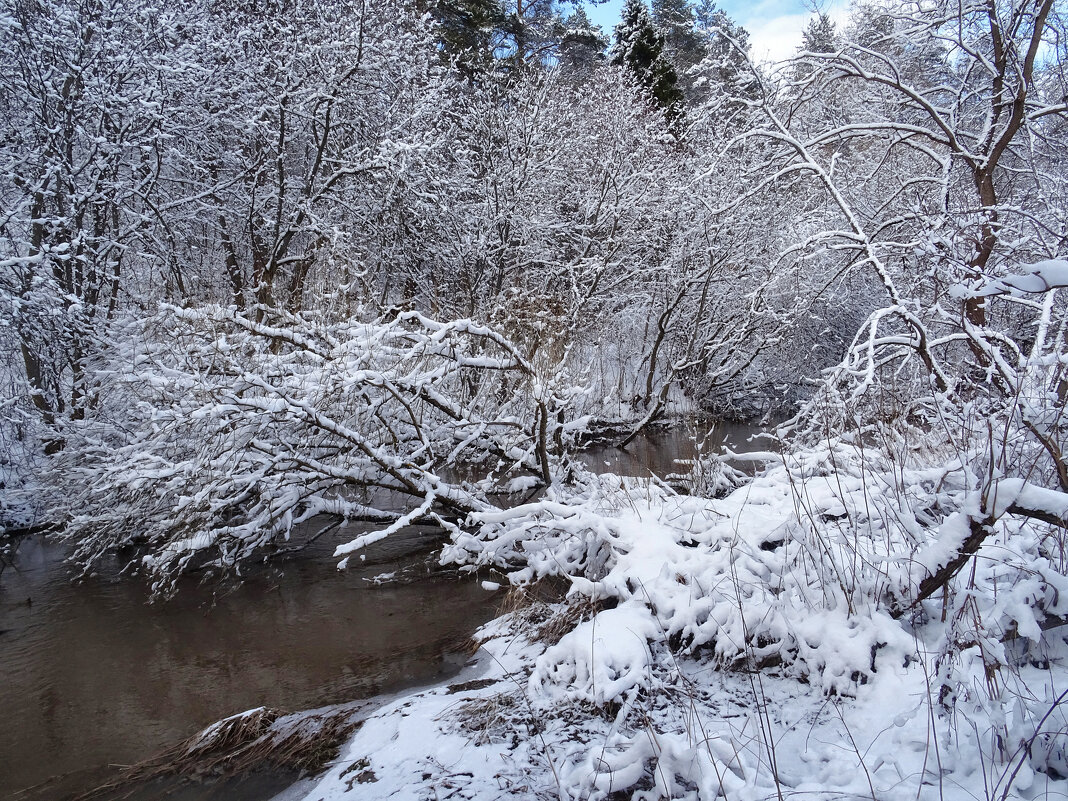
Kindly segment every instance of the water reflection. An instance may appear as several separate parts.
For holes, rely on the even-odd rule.
[[[266,570],[225,591],[197,588],[166,603],[150,605],[142,582],[94,580],[71,586],[60,548],[37,540],[23,545],[17,571],[5,571],[0,593],[0,705],[10,724],[0,727],[0,798],[19,798],[15,791],[43,782],[51,776],[84,771],[89,766],[134,763],[225,715],[262,705],[288,709],[310,708],[428,681],[453,672],[465,659],[461,650],[471,631],[494,614],[494,597],[475,582],[427,574],[426,549],[432,542],[426,532],[415,531],[393,540],[364,563],[342,573],[333,569],[332,543],[316,543],[317,550],[279,568]],[[92,776],[77,773],[36,795],[50,798],[89,786]],[[378,586],[367,579],[395,570],[424,576],[416,583]],[[352,530],[339,532],[337,541],[356,536]]]
[[[767,441],[762,439],[752,440],[763,429],[750,424],[717,422],[712,424],[698,420],[671,428],[652,429],[638,437],[623,450],[607,443],[591,447],[579,454],[579,460],[589,469],[595,472],[608,472],[629,476],[648,477],[651,473],[661,478],[673,473],[686,473],[685,461],[694,459],[700,454],[718,453],[724,444],[736,452],[742,452],[768,449]]]

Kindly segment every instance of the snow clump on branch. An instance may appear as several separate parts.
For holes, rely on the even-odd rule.
[[[166,305],[160,313],[131,329],[118,346],[131,349],[122,360],[129,368],[104,374],[94,389],[101,412],[77,428],[56,467],[55,507],[70,518],[63,536],[76,545],[76,558],[89,565],[115,546],[136,545],[149,549],[142,565],[157,577],[156,590],[168,590],[177,574],[207,562],[226,569],[290,539],[295,527],[322,513],[389,526],[379,537],[403,525],[429,521],[450,528],[471,513],[493,510],[485,491],[511,474],[541,480],[546,441],[530,428],[536,397],[531,366],[504,337],[467,319],[441,323],[411,311],[367,321],[354,318],[331,324],[275,311],[247,314],[223,307],[180,308]],[[481,486],[455,478],[474,465],[491,481]],[[374,539],[370,537],[339,547],[337,556],[346,556]]]

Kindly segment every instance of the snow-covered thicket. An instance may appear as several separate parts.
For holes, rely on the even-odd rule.
[[[1062,642],[1050,632],[1066,613],[1064,535],[1068,506],[1065,262],[1066,42],[1062,11],[1052,0],[859,4],[843,36],[822,16],[806,35],[807,51],[775,70],[748,61],[744,33],[722,23],[688,54],[687,100],[671,99],[669,123],[639,71],[570,57],[551,70],[552,3],[506,15],[498,2],[421,5],[287,2],[265,9],[195,2],[169,13],[128,0],[73,6],[13,2],[3,19],[2,266],[3,366],[21,374],[20,415],[35,414],[50,458],[53,510],[85,563],[131,543],[162,591],[185,569],[209,562],[227,568],[282,547],[296,524],[322,512],[382,524],[337,552],[340,559],[405,524],[435,521],[450,535],[444,562],[505,573],[516,586],[567,581],[568,601],[516,613],[486,632],[486,646],[524,692],[475,695],[437,727],[476,734],[499,780],[519,793],[577,798],[763,796],[826,790],[875,796],[1042,794],[1034,770],[1063,775]],[[569,463],[568,450],[595,415],[640,428],[675,404],[753,410],[762,400],[808,399],[751,483],[718,458],[704,462],[695,481],[725,498],[680,497],[661,486],[587,475]],[[793,757],[807,729],[850,744],[847,757]],[[501,764],[506,726],[530,726],[514,763]],[[539,487],[545,495],[505,509],[492,491]],[[686,4],[658,3],[653,19],[690,20]],[[802,695],[813,700],[796,713],[771,706]],[[713,698],[717,681],[745,703]]]
[[[99,409],[92,420],[68,428],[68,446],[52,465],[62,484],[60,503],[72,514],[63,536],[74,541],[76,557],[90,563],[116,544],[139,543],[151,549],[143,563],[166,584],[189,565],[212,561],[226,569],[289,538],[294,525],[324,513],[387,525],[337,550],[340,558],[411,523],[434,521],[449,527],[470,513],[491,508],[484,493],[518,474],[550,482],[548,449],[561,434],[555,419],[545,420],[546,396],[531,365],[499,334],[465,319],[441,323],[409,311],[366,322],[355,319],[329,325],[293,315],[246,315],[231,307],[165,308],[122,340],[138,343],[121,358],[122,369],[102,373],[92,388]],[[462,479],[474,469],[487,480],[477,485]]]
[[[771,202],[793,195],[797,200],[782,207],[784,235],[774,260],[798,279],[798,298],[817,298],[831,291],[840,308],[820,316],[824,341],[840,338],[845,359],[823,377],[814,401],[789,429],[794,447],[813,448],[845,437],[877,464],[882,451],[907,464],[908,448],[920,447],[940,456],[929,464],[959,463],[966,499],[957,501],[961,526],[939,539],[943,551],[914,595],[937,593],[992,534],[1010,486],[1065,492],[1063,359],[1064,303],[1058,294],[1063,252],[1063,212],[1057,202],[1062,181],[1048,159],[1063,133],[1063,82],[1052,56],[1062,41],[1052,4],[935,4],[919,8],[904,4],[857,9],[847,37],[835,37],[786,65],[775,79],[762,78],[757,98],[747,104],[749,117],[712,163],[713,178],[727,165],[738,165],[748,184],[716,210],[727,217],[760,212]],[[1010,499],[1016,510],[1056,524],[1061,514]]]
[[[466,81],[443,60],[440,45],[454,35],[408,3],[284,3],[260,11],[239,4],[188,4],[168,11],[134,0],[82,5],[12,2],[4,26],[2,189],[5,203],[0,283],[3,369],[20,391],[3,418],[5,436],[40,437],[50,454],[68,446],[66,424],[96,415],[97,400],[87,387],[122,364],[130,318],[152,317],[161,302],[184,306],[231,305],[254,320],[269,313],[307,313],[325,320],[372,319],[397,306],[439,319],[474,319],[505,334],[577,415],[607,413],[639,420],[660,416],[683,384],[705,397],[743,397],[754,362],[776,339],[792,303],[786,277],[744,262],[748,232],[708,215],[706,183],[692,183],[703,155],[676,136],[626,71],[592,67],[581,86],[569,72],[527,68]]]
[[[434,710],[444,746],[410,768],[373,754],[376,741],[408,729],[400,713],[383,714],[349,751],[383,776],[383,795],[405,782],[444,782],[468,798],[502,787],[521,793],[568,798],[763,798],[810,792],[870,797],[1049,797],[1064,777],[1065,527],[1068,516],[1063,450],[1063,219],[1058,172],[1048,161],[1065,112],[1060,71],[1038,54],[1064,45],[1052,27],[1051,3],[893,6],[859,9],[850,36],[799,58],[749,102],[707,177],[735,173],[739,191],[719,198],[712,217],[739,227],[754,217],[775,222],[763,253],[796,281],[797,300],[832,296],[841,306],[821,314],[819,340],[837,339],[845,355],[801,415],[782,428],[781,452],[755,480],[718,501],[676,496],[658,485],[590,475],[519,507],[475,513],[442,554],[448,562],[503,571],[515,585],[562,578],[570,588],[567,602],[513,613],[484,632],[496,685],[467,692],[448,708],[429,693],[414,708]],[[456,731],[474,738],[473,755],[453,749]],[[527,737],[509,741],[509,730],[525,726]],[[315,792],[338,791],[330,775]]]
[[[947,654],[980,645],[994,672],[1006,665],[1001,641],[1011,635],[1040,641],[1043,624],[1064,614],[1068,584],[1063,572],[1064,532],[1048,523],[1066,518],[1068,496],[1010,478],[995,482],[991,497],[981,497],[982,479],[957,460],[938,462],[928,450],[900,452],[838,440],[817,448],[790,453],[750,484],[715,502],[675,494],[654,484],[637,489],[615,476],[589,477],[582,489],[504,511],[475,514],[478,532],[456,535],[442,558],[473,566],[495,566],[519,584],[551,576],[568,577],[572,594],[612,607],[641,608],[628,619],[648,639],[682,648],[682,653],[705,653],[725,667],[778,666],[830,694],[852,694],[885,664],[904,665],[915,649],[914,634],[941,607],[953,625],[943,633],[946,642],[927,641]],[[984,537],[972,549],[978,567],[966,579],[944,571],[974,532],[969,524],[985,502]],[[581,694],[573,678],[562,683]],[[603,704],[614,692],[591,699]]]
[[[300,310],[309,273],[316,263],[330,263],[334,288],[360,270],[338,211],[359,216],[391,190],[407,156],[431,138],[446,78],[431,64],[433,40],[426,20],[405,5],[295,3],[259,10],[237,4],[190,3],[171,10],[135,0],[108,0],[98,3],[8,2],[1,8],[0,194],[4,199],[0,280],[3,370],[21,378],[23,394],[47,429],[42,436],[50,453],[62,447],[64,421],[90,415],[93,404],[84,387],[111,337],[130,318],[153,314],[158,302],[264,304]]]
[[[214,453],[213,465],[259,463],[247,437],[231,436],[186,412],[218,396],[223,376],[236,374],[274,390],[287,355],[250,327],[283,328],[304,342],[407,313],[493,329],[525,366],[523,381],[501,380],[491,365],[468,363],[443,396],[460,405],[477,400],[444,441],[511,404],[510,423],[535,442],[536,473],[544,483],[567,469],[554,463],[589,414],[621,418],[638,428],[684,400],[681,389],[742,397],[756,359],[774,343],[793,304],[786,277],[742,263],[746,232],[708,215],[706,194],[729,192],[728,184],[692,183],[700,153],[679,140],[633,79],[620,70],[595,69],[581,87],[565,72],[526,69],[480,82],[463,81],[441,58],[442,29],[407,3],[294,3],[254,11],[244,6],[193,3],[167,12],[134,0],[111,0],[86,7],[13,3],[5,37],[3,184],[3,368],[19,391],[3,416],[3,434],[60,456],[52,467],[54,520],[67,522],[85,560],[129,541],[168,549],[154,564],[165,571],[205,545],[222,546],[224,563],[238,562],[235,549],[211,532],[245,525],[235,540],[264,545],[288,526],[289,511],[301,519],[328,508],[284,479],[272,485],[285,499],[199,469],[186,471],[180,495],[204,502],[204,514],[173,514],[135,473],[158,469],[127,455],[189,463],[194,454]],[[225,424],[239,430],[270,429],[257,443],[285,442],[283,415],[245,403]],[[220,315],[255,355],[248,363],[213,374]],[[397,402],[383,409],[366,435],[371,448],[388,447],[415,415]],[[323,385],[338,381],[351,362],[333,352],[323,354]],[[142,369],[147,354],[177,372],[158,379]],[[66,493],[72,465],[86,482],[86,495]],[[119,509],[146,522],[147,533],[125,529]],[[419,489],[410,512],[434,506]],[[114,492],[123,502],[88,510]],[[294,466],[278,452],[274,473]]]

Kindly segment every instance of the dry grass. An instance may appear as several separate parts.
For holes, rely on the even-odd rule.
[[[123,792],[132,793],[148,782],[168,777],[197,781],[238,776],[265,768],[284,769],[302,773],[314,773],[338,756],[341,745],[361,724],[364,705],[348,704],[309,712],[285,714],[264,707],[219,721],[193,737],[142,762],[124,769],[114,780],[77,797],[72,801],[91,801],[102,798],[121,798]]]
[[[580,624],[591,619],[599,612],[609,607],[604,601],[595,601],[586,596],[575,595],[564,603],[551,608],[550,613],[535,629],[532,639],[550,646],[557,644],[566,634],[574,630]]]
[[[514,691],[510,690],[484,698],[476,698],[465,701],[461,706],[457,718],[460,722],[460,728],[472,737],[474,743],[480,746],[495,742],[505,742],[511,734],[515,732],[515,720],[524,716],[524,710],[520,708],[519,699]]]
[[[531,639],[551,646],[556,643],[568,632],[606,607],[601,601],[591,601],[587,596],[566,596],[571,584],[566,578],[554,576],[544,578],[527,585],[511,587],[498,610],[498,616],[512,615],[522,622],[521,629],[532,632]]]

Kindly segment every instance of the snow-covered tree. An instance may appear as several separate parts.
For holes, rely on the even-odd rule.
[[[838,41],[838,37],[835,24],[828,13],[821,11],[812,18],[802,32],[802,42],[800,46],[800,51],[810,53],[831,53],[835,51]]]
[[[437,113],[444,108],[443,77],[435,65],[432,32],[426,22],[402,7],[307,4],[280,11],[277,19],[239,10],[211,12],[198,21],[220,33],[203,39],[197,57],[204,80],[186,90],[183,123],[191,133],[174,147],[187,167],[171,184],[180,198],[181,183],[193,180],[205,189],[182,208],[183,239],[195,264],[199,253],[219,259],[199,275],[198,298],[216,299],[220,288],[211,282],[224,278],[230,299],[237,305],[282,306],[296,312],[303,308],[309,287],[347,284],[366,267],[363,259],[381,242],[381,220],[374,218],[392,193],[400,193],[437,131]]]
[[[695,101],[711,102],[736,108],[740,100],[751,100],[755,98],[758,82],[752,73],[752,66],[748,58],[750,46],[749,33],[709,0],[705,0],[696,7],[695,13],[697,28],[704,42],[704,56],[702,61],[693,68],[694,84],[692,91]]]
[[[610,55],[611,63],[625,67],[633,76],[635,80],[649,92],[671,120],[681,114],[683,97],[678,85],[678,74],[664,52],[665,44],[663,34],[654,26],[652,18],[643,0],[627,0],[622,12],[620,23],[614,28],[614,41]]]
[[[594,70],[605,61],[605,52],[608,46],[608,42],[597,27],[592,24],[583,7],[578,6],[566,21],[566,28],[559,47],[559,67],[572,82],[580,84],[589,80]]]
[[[85,392],[87,362],[122,304],[129,275],[143,266],[140,256],[151,248],[151,229],[158,216],[158,193],[168,136],[165,75],[179,78],[185,69],[181,58],[182,36],[174,14],[160,9],[117,2],[78,4],[59,1],[6,4],[0,34],[0,103],[4,110],[0,124],[0,194],[3,198],[0,291],[5,303],[0,325],[7,329],[3,359],[5,369],[14,370],[19,362],[33,406],[53,433],[45,435],[49,451],[62,445],[55,427],[66,416],[82,417],[92,400]]]
[[[289,540],[294,526],[320,514],[381,524],[384,528],[337,549],[339,559],[409,524],[432,521],[450,528],[471,512],[492,509],[485,493],[518,478],[524,488],[551,479],[544,433],[532,404],[534,371],[528,361],[500,334],[470,321],[437,322],[414,312],[329,324],[279,311],[253,317],[227,306],[164,307],[158,315],[131,325],[120,372],[101,374],[93,385],[101,400],[98,415],[74,430],[70,446],[52,468],[60,473],[58,505],[71,515],[62,535],[74,544],[77,559],[90,566],[116,546],[139,545],[145,548],[143,566],[158,592],[167,592],[185,569],[210,564],[227,573],[244,561],[303,543]],[[472,467],[483,471],[488,481],[477,485],[446,477]]]
[[[705,56],[705,42],[696,25],[694,10],[687,0],[652,0],[651,8],[653,24],[664,37],[664,54],[676,71],[679,86],[688,100],[692,97],[695,76],[691,74],[693,69]]]
[[[442,51],[448,59],[470,78],[489,70],[494,58],[494,54],[499,42],[494,32],[503,24],[504,12],[498,0],[439,0],[432,5],[432,12],[438,24],[438,33]]]
[[[915,540],[915,567],[894,591],[897,615],[946,588],[1009,514],[1055,523],[1068,488],[1061,370],[1065,305],[1058,295],[1066,276],[1060,215],[1047,200],[1057,193],[1048,161],[1040,168],[1034,143],[1059,136],[1068,108],[1060,95],[1043,93],[1041,50],[1064,36],[1051,15],[1052,2],[890,7],[891,23],[865,45],[842,40],[833,51],[810,50],[799,57],[804,67],[779,93],[764,85],[763,124],[733,140],[730,148],[752,148],[753,189],[728,204],[733,209],[764,193],[795,196],[791,206],[798,232],[779,258],[802,275],[833,288],[841,276],[863,272],[883,296],[868,310],[839,367],[830,374],[810,423],[808,443],[852,429],[863,439],[876,430],[882,443],[901,443],[917,429],[927,431],[925,444],[960,485],[929,532]],[[955,50],[952,59],[930,58],[947,47]],[[905,522],[905,539],[919,533]]]

